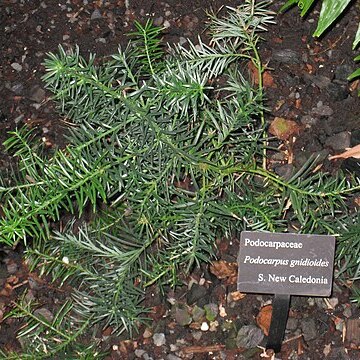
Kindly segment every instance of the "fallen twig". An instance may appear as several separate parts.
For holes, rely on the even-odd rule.
[[[214,352],[223,350],[225,347],[225,345],[221,344],[216,344],[218,345],[199,346],[190,346],[182,349],[182,353],[183,352],[187,354],[192,353],[197,353]]]

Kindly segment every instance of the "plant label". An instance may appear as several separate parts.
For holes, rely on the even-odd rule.
[[[243,231],[241,235],[238,262],[239,267],[237,289],[242,292],[318,296],[331,296],[333,277],[333,269],[335,246],[335,237],[324,235],[309,235],[281,233],[271,233]]]

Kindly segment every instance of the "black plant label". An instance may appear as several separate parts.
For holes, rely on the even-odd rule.
[[[335,236],[280,233],[272,233],[243,231],[241,235],[238,259],[239,270],[237,287],[240,292],[299,295],[312,296],[330,296],[332,289],[335,246]]]

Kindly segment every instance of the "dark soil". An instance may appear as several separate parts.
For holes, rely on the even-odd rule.
[[[44,91],[40,76],[44,74],[42,63],[47,52],[56,52],[59,43],[66,49],[78,44],[82,54],[96,53],[100,58],[115,53],[119,45],[127,43],[126,33],[132,30],[133,21],[152,18],[156,24],[166,26],[164,40],[173,43],[189,37],[195,41],[198,35],[205,36],[206,9],[217,10],[227,5],[235,7],[239,1],[221,0],[193,0],[177,1],[173,0],[65,1],[47,1],[3,0],[0,5],[0,20],[2,35],[0,39],[1,59],[0,72],[0,142],[5,141],[8,131],[24,124],[38,128],[44,140],[51,144],[61,145],[66,125],[55,111],[48,93]],[[329,154],[340,153],[346,148],[359,143],[359,103],[357,82],[348,83],[346,78],[355,68],[351,45],[359,20],[357,9],[353,8],[342,18],[341,22],[320,41],[313,40],[312,34],[316,26],[316,12],[304,20],[299,17],[296,10],[277,16],[277,25],[270,28],[261,49],[264,63],[268,64],[269,82],[266,87],[268,113],[267,120],[270,125],[275,116],[296,121],[300,128],[299,134],[281,143],[287,154],[280,158],[278,154],[271,155],[269,165],[281,175],[300,167],[313,154],[319,154],[324,168],[333,172],[341,163],[327,160]],[[233,279],[217,279],[205,265],[183,280],[185,284],[174,292],[167,288],[163,296],[156,287],[147,293],[146,305],[155,311],[150,315],[153,319],[148,328],[142,327],[134,339],[121,338],[98,332],[102,348],[109,351],[109,359],[262,359],[262,349],[248,350],[237,346],[235,339],[237,331],[243,326],[256,324],[256,317],[264,305],[271,301],[271,296],[248,295],[238,300]],[[342,284],[335,283],[332,299],[325,301],[320,298],[293,297],[289,319],[282,351],[275,357],[285,359],[360,359],[359,342],[352,344],[343,340],[343,332],[350,319],[359,319],[360,311],[349,299],[349,289]],[[20,324],[12,319],[6,320],[1,319],[22,291],[27,287],[43,308],[53,311],[66,295],[66,291],[48,283],[46,279],[30,272],[22,262],[21,247],[14,250],[2,249],[0,268],[0,348],[7,350],[21,350],[21,345],[15,336]],[[181,324],[181,311],[175,309],[202,307],[207,304],[223,305],[226,313],[220,313],[207,331],[200,329],[201,323]],[[219,243],[218,260],[236,263],[239,241],[235,239]],[[347,160],[343,165],[357,172],[359,167],[355,160]],[[9,161],[5,155],[0,157],[0,167],[7,168]],[[279,146],[280,142],[274,139],[270,145]]]

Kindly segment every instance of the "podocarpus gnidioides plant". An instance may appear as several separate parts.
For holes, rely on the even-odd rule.
[[[58,54],[48,54],[44,79],[48,89],[53,92],[61,113],[74,124],[69,130],[67,148],[55,150],[51,155],[42,154],[40,144],[28,129],[14,131],[4,145],[19,160],[15,181],[2,180],[1,197],[4,215],[0,220],[2,243],[13,244],[20,240],[26,241],[29,264],[61,282],[72,280],[76,288],[73,299],[72,317],[81,325],[88,321],[111,327],[114,332],[130,331],[147,315],[141,304],[145,288],[152,284],[176,286],[180,275],[213,258],[216,238],[233,236],[239,230],[288,231],[327,233],[335,233],[339,230],[338,220],[348,215],[344,200],[347,194],[359,187],[355,180],[331,176],[314,170],[312,158],[287,181],[264,168],[264,100],[261,78],[264,69],[258,51],[260,34],[274,19],[265,2],[247,1],[237,8],[229,8],[225,18],[210,15],[209,33],[211,38],[209,46],[199,38],[196,45],[190,42],[165,49],[160,40],[160,30],[148,22],[143,26],[138,23],[131,42],[108,60],[95,66],[95,55],[86,60],[80,54],[79,48],[67,52],[60,46]],[[79,225],[71,220],[63,230],[53,231],[53,225],[65,214],[72,214],[78,218],[90,211],[92,221]],[[256,66],[260,81],[255,88],[243,73],[249,60]],[[42,346],[28,345],[37,351]]]

